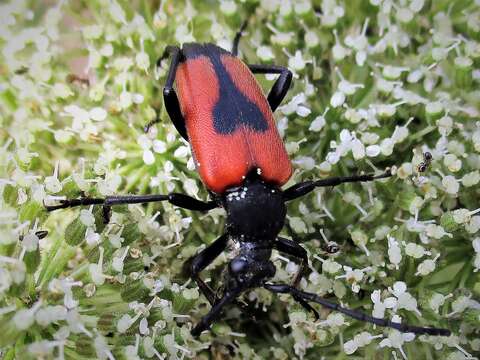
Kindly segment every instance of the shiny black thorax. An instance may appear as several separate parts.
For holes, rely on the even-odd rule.
[[[250,174],[241,186],[230,188],[221,196],[221,202],[226,211],[227,215],[225,230],[235,245],[235,257],[229,262],[226,287],[240,287],[244,289],[261,286],[265,281],[274,276],[275,268],[270,259],[275,241],[284,224],[286,215],[286,208],[282,190],[276,186],[265,182],[258,176]]]

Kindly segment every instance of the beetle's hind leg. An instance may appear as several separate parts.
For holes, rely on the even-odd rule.
[[[184,57],[180,48],[176,46],[168,46],[157,62],[157,66],[160,66],[161,61],[171,55],[172,58],[170,66],[168,71],[167,78],[163,91],[163,95],[165,107],[168,114],[176,129],[184,139],[188,141],[188,137],[185,124],[185,120],[181,112],[179,100],[173,85],[175,79],[177,67]],[[160,121],[159,116],[153,121],[146,125],[144,129],[146,133],[152,125]]]
[[[290,293],[295,299],[299,298],[306,302],[313,302],[332,310],[337,311],[350,317],[358,320],[384,327],[392,328],[405,333],[426,334],[436,336],[450,336],[451,332],[447,329],[428,327],[424,327],[412,326],[402,323],[393,322],[390,320],[382,318],[373,317],[360,311],[345,308],[333,302],[327,300],[315,294],[300,290],[285,284],[271,284],[265,283],[263,287],[275,293]]]
[[[305,265],[308,265],[308,254],[304,248],[294,241],[279,237],[274,244],[274,249],[294,257],[301,259],[301,264],[300,262],[299,269],[293,279],[291,286],[296,288],[304,274],[305,269]],[[296,301],[300,303],[306,310],[313,313],[316,320],[320,319],[317,311],[305,301],[302,298],[294,296]]]
[[[358,175],[339,177],[335,177],[329,178],[313,181],[307,181],[296,184],[284,190],[283,195],[285,201],[289,201],[297,198],[307,194],[314,190],[317,187],[325,187],[336,186],[344,183],[363,182],[367,182],[387,178],[392,176],[392,172],[388,169],[383,173],[378,175],[370,174]]]
[[[292,286],[297,287],[300,281],[304,274],[305,269],[305,265],[308,265],[308,254],[304,248],[294,241],[280,237],[279,236],[274,244],[274,249],[287,254],[294,257],[301,259],[301,264],[300,262],[299,268],[292,282]]]
[[[270,65],[259,65],[249,64],[248,66],[253,74],[280,74],[280,75],[272,87],[268,95],[267,99],[271,108],[272,112],[278,107],[286,95],[291,85],[293,76],[291,71],[287,68],[282,66]]]

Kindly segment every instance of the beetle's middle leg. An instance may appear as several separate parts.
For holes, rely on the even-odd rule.
[[[304,248],[294,241],[280,237],[279,236],[274,244],[274,249],[300,259],[301,261],[299,268],[293,279],[291,286],[296,288],[304,274],[305,266],[308,262],[308,254]],[[300,297],[295,297],[295,300],[301,304],[306,310],[312,312],[317,320],[319,319],[319,315],[317,311],[309,304]]]
[[[378,175],[369,174],[348,176],[342,177],[335,177],[313,181],[307,181],[296,184],[284,190],[283,195],[285,201],[289,201],[297,198],[307,194],[312,191],[317,187],[326,187],[339,185],[344,183],[359,182],[367,182],[390,177],[392,176],[391,170],[387,170],[383,173]]]
[[[200,211],[207,211],[219,207],[215,201],[201,201],[187,195],[179,193],[171,193],[166,195],[161,194],[143,195],[118,195],[108,196],[104,198],[96,198],[84,197],[73,199],[60,200],[58,205],[45,205],[46,210],[50,211],[67,208],[81,206],[98,205],[102,205],[104,209],[104,220],[107,224],[109,220],[109,214],[111,206],[127,204],[135,204],[152,202],[167,201],[173,205],[189,210]]]

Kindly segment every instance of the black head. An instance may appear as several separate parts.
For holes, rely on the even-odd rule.
[[[286,209],[281,189],[274,185],[266,183],[255,173],[254,175],[250,174],[241,186],[228,189],[222,196],[223,205],[227,213],[227,231],[229,235],[242,241],[255,242],[272,240],[278,235],[284,224],[286,213]]]
[[[273,263],[269,259],[271,255],[271,249],[265,250],[247,251],[237,256],[230,261],[226,274],[225,283],[227,290],[244,290],[261,286],[275,275],[276,269]]]

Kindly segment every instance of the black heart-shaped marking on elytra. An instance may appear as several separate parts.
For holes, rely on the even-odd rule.
[[[216,53],[209,56],[218,79],[219,89],[219,99],[215,105],[213,111],[213,123],[215,131],[220,134],[232,134],[238,127],[242,125],[256,131],[261,132],[268,130],[268,124],[264,116],[259,107],[244,95],[237,87],[221,61],[220,54]]]

